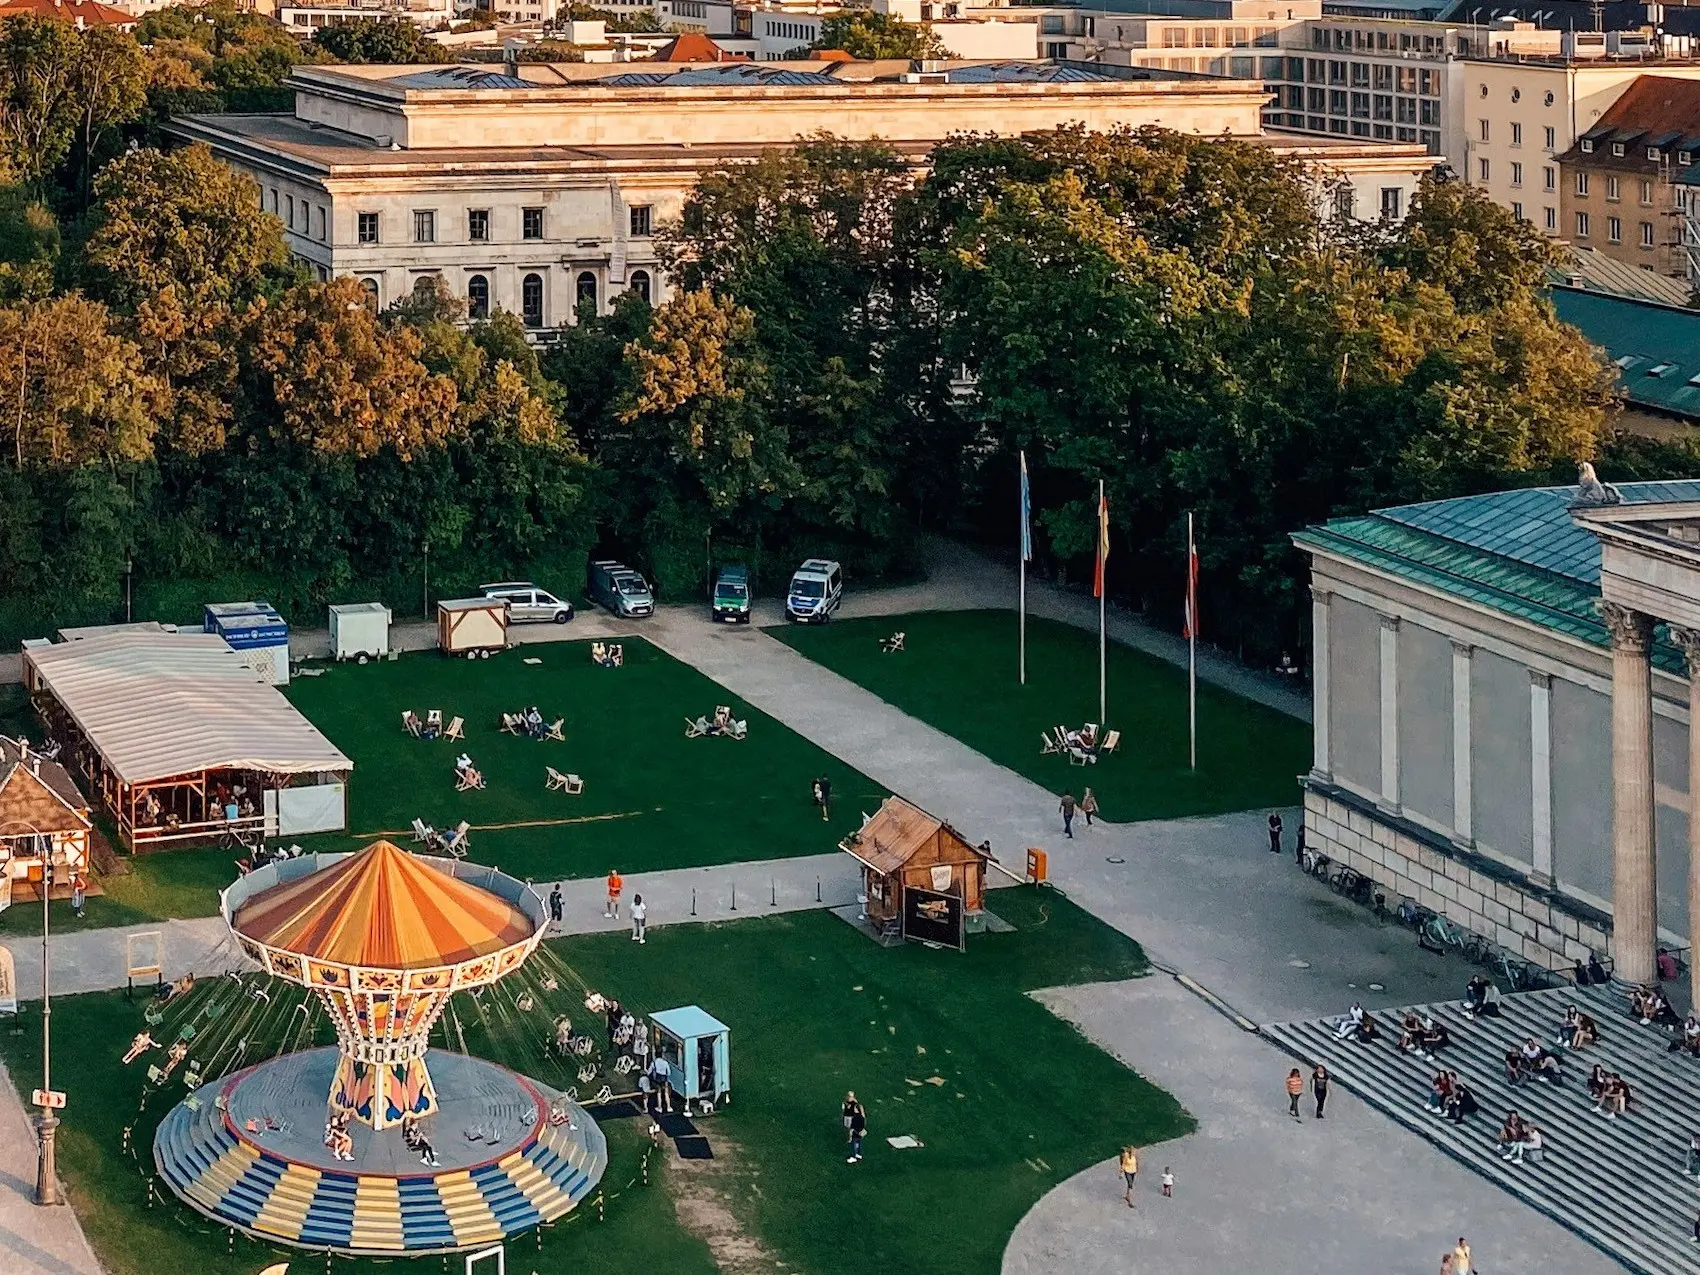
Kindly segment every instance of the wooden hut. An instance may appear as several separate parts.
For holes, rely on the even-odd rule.
[[[0,909],[18,897],[26,897],[31,886],[42,879],[44,857],[51,856],[57,883],[56,897],[68,896],[74,873],[87,871],[89,864],[91,824],[89,804],[63,767],[33,751],[23,742],[0,736]]]
[[[892,796],[853,834],[841,842],[841,848],[861,865],[868,920],[883,932],[901,923],[906,889],[955,897],[964,913],[982,909],[988,855],[964,839],[953,827],[900,797]]]

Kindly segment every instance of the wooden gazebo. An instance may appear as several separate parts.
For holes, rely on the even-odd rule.
[[[987,853],[968,842],[953,827],[902,798],[892,796],[854,833],[841,842],[841,848],[861,865],[868,921],[882,930],[900,919],[906,888],[956,897],[965,913],[979,911],[983,902]]]

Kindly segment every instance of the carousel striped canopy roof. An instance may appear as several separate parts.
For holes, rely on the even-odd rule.
[[[237,933],[264,945],[325,962],[366,968],[413,969],[453,965],[509,947],[533,936],[533,923],[523,912],[499,896],[442,872],[387,840],[380,840],[328,868],[265,890],[241,906],[231,921]]]

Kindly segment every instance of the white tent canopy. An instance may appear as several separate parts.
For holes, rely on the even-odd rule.
[[[193,633],[130,631],[109,633],[25,651],[26,681],[33,689],[45,689],[61,704],[119,780],[130,785],[217,769],[240,769],[282,774],[351,771],[353,764],[276,689],[245,664],[221,636]]]

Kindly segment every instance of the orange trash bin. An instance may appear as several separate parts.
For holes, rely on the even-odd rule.
[[[1039,848],[1029,847],[1027,851],[1027,878],[1030,883],[1039,883],[1047,880],[1047,865],[1048,861],[1047,852]]]

